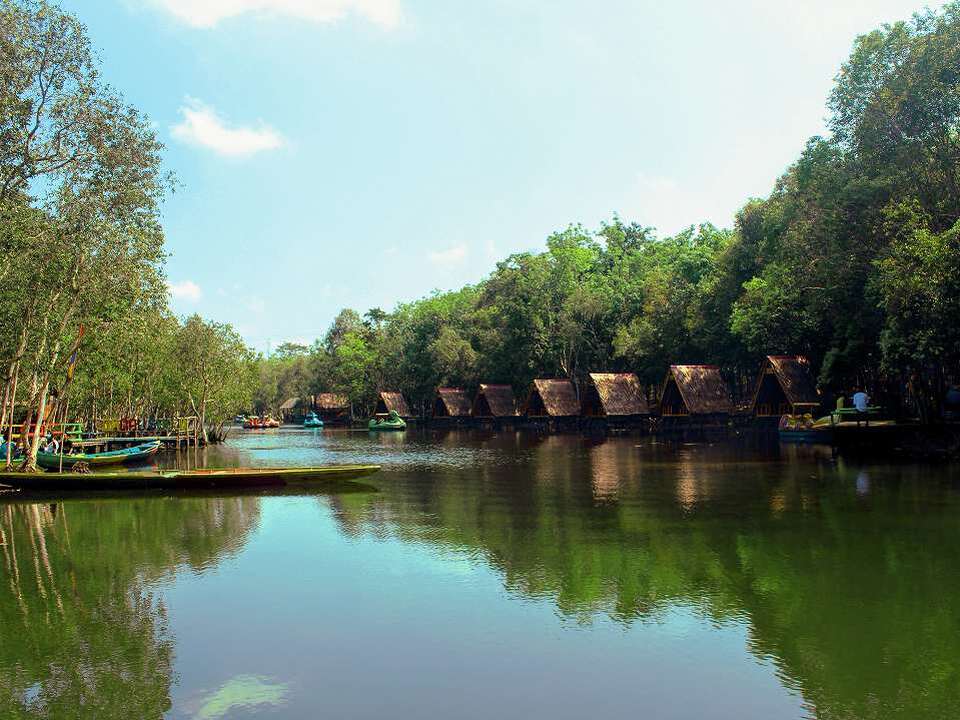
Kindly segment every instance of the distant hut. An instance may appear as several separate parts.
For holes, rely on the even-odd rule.
[[[471,403],[466,391],[461,388],[442,387],[437,389],[433,409],[433,416],[439,418],[466,418],[470,416],[471,408]]]
[[[379,393],[375,412],[378,414],[385,414],[394,411],[402,418],[408,419],[412,417],[408,404],[401,392],[383,391]]]
[[[571,418],[580,416],[580,404],[574,385],[570,380],[560,379],[535,379],[532,384],[522,414],[532,418]]]
[[[479,418],[511,418],[517,416],[516,404],[513,390],[510,385],[496,384],[480,384],[472,408],[472,416]]]
[[[583,415],[590,417],[604,417],[612,419],[622,419],[637,418],[651,414],[642,385],[634,373],[590,373],[583,391],[582,404]]]
[[[817,391],[809,361],[805,357],[797,355],[772,355],[766,357],[761,367],[754,391],[751,412],[755,417],[779,417],[785,414],[800,414],[814,411],[820,404],[820,397]]]
[[[300,406],[300,397],[292,397],[282,403],[279,408],[279,412],[282,420],[287,421],[294,419]]]
[[[334,393],[320,393],[315,397],[314,404],[315,411],[325,424],[346,424],[350,422],[352,418],[351,408],[349,399],[345,395]]]
[[[668,373],[661,393],[660,412],[663,417],[676,416],[728,416],[732,409],[732,404],[726,384],[721,376],[719,368],[713,365],[672,365]]]

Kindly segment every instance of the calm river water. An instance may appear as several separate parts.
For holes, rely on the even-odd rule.
[[[0,498],[0,718],[578,718],[910,718],[957,718],[960,706],[960,473],[949,467],[853,464],[816,448],[667,445],[627,438],[596,441],[571,435],[539,438],[511,433],[386,433],[285,430],[237,434],[225,447],[160,460],[214,466],[376,462],[385,468],[364,486],[334,494],[92,497],[39,503]]]

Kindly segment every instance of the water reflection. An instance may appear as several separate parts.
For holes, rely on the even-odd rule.
[[[256,498],[225,498],[209,500],[169,499],[0,505],[0,539],[4,570],[0,587],[0,717],[58,718],[83,716],[101,718],[161,718],[171,707],[170,691],[173,675],[174,641],[168,629],[167,607],[154,588],[182,567],[202,573],[227,555],[238,552],[260,515]]]
[[[533,441],[529,471],[495,465],[476,468],[470,477],[440,469],[390,485],[381,497],[357,498],[358,505],[337,510],[349,518],[352,533],[362,526],[378,537],[397,536],[478,555],[501,573],[507,590],[528,597],[550,597],[561,612],[589,625],[600,612],[625,624],[659,621],[677,607],[692,607],[715,623],[748,622],[753,654],[776,663],[784,683],[801,691],[813,714],[823,717],[945,717],[960,704],[960,583],[960,525],[955,471],[915,466],[877,468],[869,474],[817,451],[760,457],[721,446],[639,447],[625,440],[598,444],[576,437],[554,436]],[[875,502],[865,507],[857,499],[869,493]]]
[[[283,717],[620,716],[632,713],[680,717],[947,718],[960,704],[960,483],[955,468],[856,466],[815,448],[666,444],[625,438],[601,441],[573,436],[534,437],[511,432],[386,434],[284,431],[241,437],[226,447],[163,457],[163,463],[298,465],[326,462],[380,462],[379,491],[298,497],[133,498],[0,505],[0,717],[70,717],[81,703],[91,717]]]

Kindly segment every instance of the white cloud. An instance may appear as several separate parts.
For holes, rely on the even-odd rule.
[[[149,0],[153,4],[166,10],[180,20],[195,27],[213,27],[222,20],[247,14],[281,16],[318,23],[328,23],[338,21],[348,14],[354,13],[381,27],[394,28],[401,22],[401,12],[400,0]]]
[[[428,258],[429,262],[437,266],[446,267],[451,267],[462,263],[466,257],[467,253],[467,248],[465,244],[459,244],[443,250],[428,253]]]
[[[237,157],[247,156],[258,152],[280,148],[284,145],[284,140],[275,130],[263,124],[256,128],[230,127],[219,116],[214,109],[197,100],[188,98],[187,103],[179,109],[183,118],[181,122],[171,127],[173,137],[185,143],[207,148],[221,155]]]
[[[203,297],[202,289],[194,282],[190,280],[185,280],[178,283],[168,283],[168,289],[169,293],[174,299],[194,303],[198,302]]]

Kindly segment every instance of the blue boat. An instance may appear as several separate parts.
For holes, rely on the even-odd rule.
[[[305,416],[303,423],[303,428],[314,429],[323,428],[324,424],[322,420],[312,411]]]

